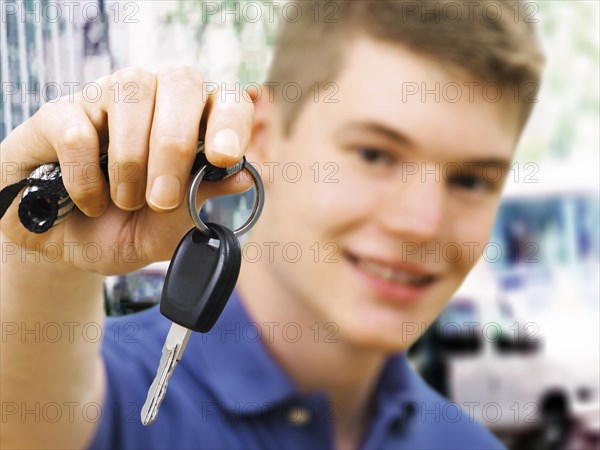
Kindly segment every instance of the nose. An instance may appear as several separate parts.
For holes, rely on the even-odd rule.
[[[446,191],[439,168],[437,164],[422,164],[421,169],[415,174],[408,175],[392,182],[393,184],[383,198],[377,213],[379,223],[386,231],[399,235],[404,239],[419,242],[426,242],[439,238],[444,212]]]

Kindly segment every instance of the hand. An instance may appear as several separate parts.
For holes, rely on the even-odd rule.
[[[51,253],[48,257],[67,270],[77,269],[105,274],[120,274],[136,270],[152,262],[170,259],[179,240],[193,226],[185,201],[199,137],[204,137],[207,157],[212,164],[223,167],[233,165],[242,158],[249,143],[254,107],[254,93],[235,96],[216,93],[206,96],[201,73],[191,67],[175,66],[155,74],[139,69],[124,69],[97,80],[100,92],[97,101],[78,93],[72,98],[64,97],[54,103],[47,103],[32,117],[10,133],[2,143],[2,188],[28,176],[36,167],[49,162],[60,162],[66,189],[77,207],[68,219],[42,234],[30,233],[19,223],[16,200],[2,220],[2,233],[22,249]],[[202,204],[208,197],[246,191],[251,185],[246,177],[233,177],[221,183],[201,183],[199,200]],[[108,184],[99,170],[100,147],[108,141],[109,179]],[[19,174],[6,170],[10,167],[22,169]]]

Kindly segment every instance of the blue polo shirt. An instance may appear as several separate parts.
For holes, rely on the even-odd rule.
[[[140,424],[140,411],[156,371],[162,348],[170,323],[159,312],[157,307],[137,314],[107,320],[102,347],[108,382],[106,396],[101,408],[85,408],[90,420],[99,421],[97,432],[89,449],[333,449],[333,429],[335,420],[335,406],[322,393],[302,394],[269,354],[262,341],[268,337],[259,335],[258,326],[252,322],[235,292],[214,329],[208,334],[193,333],[183,357],[169,383],[168,390],[155,422],[147,428]],[[469,415],[428,387],[410,367],[404,354],[389,359],[378,381],[371,405],[373,416],[361,444],[363,449],[503,449],[502,444],[486,429],[472,420]],[[291,340],[297,335],[288,330]],[[273,325],[273,331],[283,330]]]

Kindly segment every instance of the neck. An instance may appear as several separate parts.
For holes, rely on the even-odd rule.
[[[275,275],[272,265],[260,261],[253,264],[243,264],[237,286],[244,304],[253,320],[261,327],[265,345],[277,362],[296,384],[303,393],[319,392],[327,395],[334,408],[335,438],[337,448],[356,448],[363,434],[369,419],[369,401],[386,358],[385,354],[359,347],[345,340],[335,323],[321,321],[292,290]]]

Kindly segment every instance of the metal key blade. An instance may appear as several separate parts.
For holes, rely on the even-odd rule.
[[[157,373],[149,389],[146,401],[141,411],[141,418],[142,424],[146,426],[151,424],[155,420],[160,406],[164,398],[169,380],[172,375],[177,364],[181,358],[186,347],[191,331],[175,323],[172,323],[162,350],[162,353]]]

